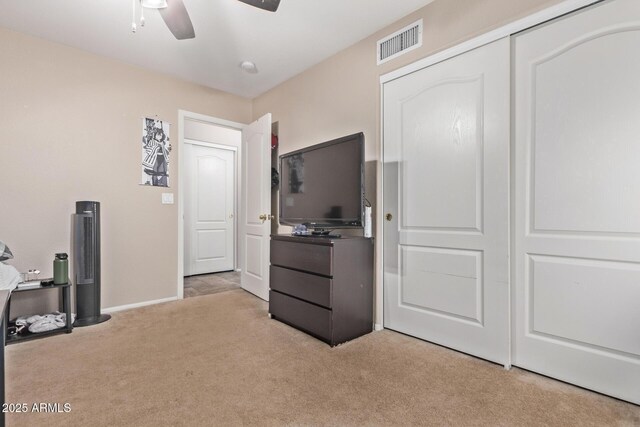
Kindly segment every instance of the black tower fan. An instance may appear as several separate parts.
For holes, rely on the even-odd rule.
[[[103,322],[110,319],[110,315],[100,313],[101,299],[100,295],[101,287],[100,246],[100,203],[92,201],[77,201],[76,206],[76,213],[74,217],[74,272],[76,288],[77,317],[73,326],[88,326]]]

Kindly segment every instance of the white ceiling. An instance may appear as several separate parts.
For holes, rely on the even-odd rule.
[[[146,25],[135,34],[131,33],[132,11],[132,0],[0,0],[0,26],[33,35],[161,72],[227,92],[250,98],[257,96],[432,1],[427,0],[283,0],[277,13],[263,11],[235,0],[183,0],[195,27],[196,39],[177,41],[169,31],[156,10],[145,10]],[[239,65],[244,60],[250,60],[256,63],[260,73],[253,75],[241,72]]]

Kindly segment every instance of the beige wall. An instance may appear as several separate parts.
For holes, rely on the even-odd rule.
[[[557,3],[562,0],[436,0],[430,4],[349,48],[256,98],[253,104],[253,119],[257,118],[268,112],[273,113],[273,119],[279,123],[280,154],[352,132],[364,131],[367,139],[367,160],[378,159],[379,109],[379,76],[510,22]],[[421,18],[424,19],[424,42],[422,47],[379,66],[376,65],[376,44],[377,40]]]
[[[178,205],[161,205],[161,192],[172,192],[178,201],[177,169],[178,161],[178,110],[182,109],[247,124],[251,118],[251,101],[58,44],[0,29],[0,239],[6,242],[16,255],[13,264],[21,271],[34,267],[42,270],[44,276],[51,276],[54,252],[70,252],[70,223],[76,200],[96,200],[102,203],[102,307],[111,307],[176,296],[177,272]],[[140,187],[141,117],[155,115],[172,123],[171,138],[173,148],[169,166],[171,189]]]
[[[278,121],[279,131],[280,154],[351,133],[364,131],[366,140],[366,196],[372,202],[374,216],[376,211],[376,175],[379,168],[380,148],[380,96],[379,77],[384,74],[540,10],[561,2],[561,0],[435,0],[434,2],[273,89],[254,100],[253,107],[254,119],[268,112],[272,112],[274,121]],[[380,66],[376,65],[376,41],[414,22],[420,18],[424,20],[423,46]],[[377,294],[381,294],[381,284],[377,284]],[[377,311],[381,311],[381,303],[377,301]],[[286,232],[287,227],[281,227],[279,232]],[[374,231],[377,222],[374,217]]]
[[[379,79],[381,75],[469,39],[539,10],[557,3],[562,0],[436,0],[434,2],[273,89],[253,101],[253,119],[269,112],[273,114],[273,120],[279,123],[280,154],[350,133],[363,131],[367,139],[366,158],[370,161],[378,159],[379,123]],[[424,41],[422,47],[379,66],[376,65],[376,44],[377,40],[421,18],[424,19]]]
[[[40,268],[45,276],[51,275],[51,264],[54,252],[69,251],[70,217],[76,200],[101,200],[103,217],[103,308],[176,296],[177,234],[177,205],[162,205],[159,198],[164,189],[138,186],[140,171],[140,117],[156,114],[172,123],[171,189],[177,201],[177,113],[182,109],[238,122],[246,123],[268,112],[279,122],[280,154],[350,133],[364,131],[366,138],[366,174],[367,196],[375,205],[376,177],[379,155],[379,76],[385,73],[560,1],[552,0],[438,0],[251,101],[50,42],[0,29],[0,213],[0,239],[8,243],[16,255],[13,264],[20,269]],[[418,19],[425,19],[424,43],[421,48],[379,67],[375,63],[375,44],[378,39]]]

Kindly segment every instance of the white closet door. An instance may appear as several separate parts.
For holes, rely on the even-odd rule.
[[[389,328],[506,365],[510,364],[509,335],[508,183],[509,174],[510,41],[504,39],[384,84],[384,289],[384,326]]]
[[[515,240],[516,318],[514,364],[588,388],[640,404],[640,0],[617,0],[604,3],[515,37],[515,125],[516,193]]]

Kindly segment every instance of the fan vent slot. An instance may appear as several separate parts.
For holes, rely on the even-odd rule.
[[[74,216],[75,238],[74,252],[75,256],[75,264],[76,284],[93,284],[96,278],[96,265],[95,260],[96,242],[95,217],[90,214],[78,214]]]
[[[395,58],[409,51],[422,46],[423,26],[423,20],[420,20],[382,39],[377,42],[377,61],[378,65]]]
[[[94,232],[93,228],[94,224],[94,219],[92,215],[91,217],[85,217],[83,226],[84,230],[83,240],[84,258],[81,267],[84,280],[93,281],[95,269],[94,260],[94,240],[93,242]]]

